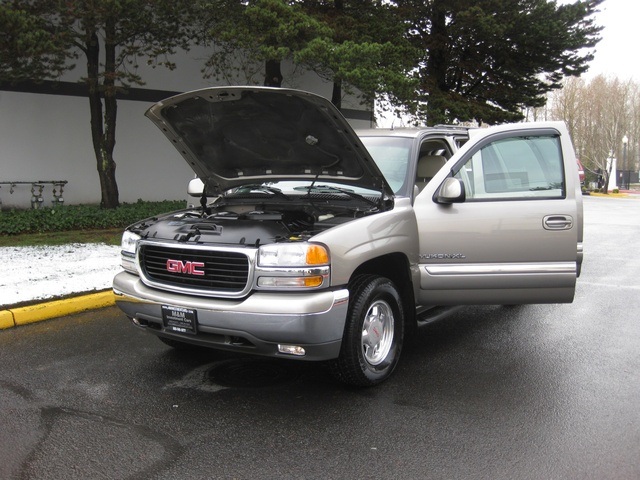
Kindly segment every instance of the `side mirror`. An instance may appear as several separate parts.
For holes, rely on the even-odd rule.
[[[437,191],[434,198],[435,202],[441,204],[461,203],[465,201],[466,196],[463,182],[459,179],[452,177],[447,177]]]
[[[200,178],[195,178],[190,180],[188,185],[187,192],[189,196],[196,197],[201,197],[203,193],[204,189],[204,184]]]

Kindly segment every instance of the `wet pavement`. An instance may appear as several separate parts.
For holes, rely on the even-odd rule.
[[[33,479],[139,478],[320,479],[364,478],[407,479],[640,479],[640,259],[640,200],[586,198],[585,263],[573,305],[494,306],[466,307],[442,322],[425,326],[405,352],[398,370],[388,382],[370,389],[348,388],[334,382],[322,365],[233,356],[202,350],[190,354],[177,352],[132,327],[115,307],[0,332],[0,478]]]

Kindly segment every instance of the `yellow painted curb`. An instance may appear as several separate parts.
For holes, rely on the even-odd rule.
[[[58,300],[30,306],[16,308],[0,312],[0,328],[9,328],[15,326],[23,325],[57,317],[60,317],[92,309],[107,307],[115,304],[115,298],[113,292],[111,290],[103,292],[95,293],[62,300]],[[5,321],[5,312],[8,313],[12,321]]]
[[[11,312],[7,310],[2,310],[4,311],[0,311],[0,329],[4,329],[14,327],[15,325],[12,312]]]
[[[633,198],[638,197],[638,194],[634,193],[614,193],[612,192],[607,194],[601,193],[592,192],[588,195],[590,196],[604,198]]]

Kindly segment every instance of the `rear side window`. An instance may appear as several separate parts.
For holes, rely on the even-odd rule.
[[[467,200],[543,199],[556,198],[565,198],[565,187],[560,139],[556,136],[526,136],[506,138],[494,141],[482,147],[454,175],[464,182]]]

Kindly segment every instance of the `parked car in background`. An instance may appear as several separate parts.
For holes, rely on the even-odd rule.
[[[578,158],[576,158],[579,180],[581,185],[584,185],[585,181],[585,171],[583,166]]]

